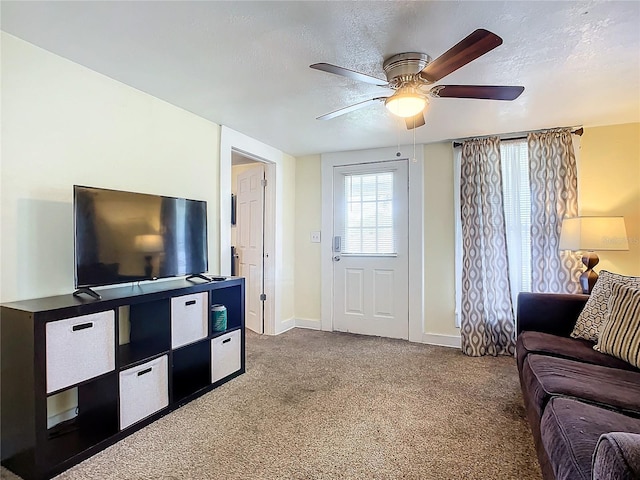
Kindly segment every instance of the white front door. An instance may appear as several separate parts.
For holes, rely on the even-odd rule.
[[[245,278],[245,326],[255,332],[263,334],[263,303],[260,297],[263,293],[264,271],[263,265],[264,241],[263,229],[264,215],[264,165],[259,165],[239,174],[237,178],[237,237],[239,261],[239,275]]]
[[[407,159],[385,162],[334,167],[334,216],[333,261],[334,289],[333,330],[395,338],[408,339],[409,316],[408,299],[408,174]]]

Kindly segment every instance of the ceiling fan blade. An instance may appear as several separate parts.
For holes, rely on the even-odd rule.
[[[439,57],[427,65],[420,73],[423,78],[430,82],[435,82],[502,44],[502,39],[495,34],[484,29],[477,29],[472,33]]]
[[[425,125],[425,121],[424,114],[425,113],[421,112],[416,115],[412,117],[405,118],[406,126],[408,130],[411,130],[422,126]]]
[[[310,65],[310,68],[346,77],[351,79],[383,87],[388,86],[388,83],[384,80],[379,79],[365,74],[327,63],[317,63]]]
[[[501,100],[516,100],[524,90],[524,86],[492,86],[470,85],[440,85],[431,89],[431,94],[436,97],[449,98],[465,98],[478,99]]]
[[[383,101],[388,97],[377,97],[367,100],[351,105],[317,117],[318,120],[328,120],[347,113],[363,108],[372,104],[379,101]]]

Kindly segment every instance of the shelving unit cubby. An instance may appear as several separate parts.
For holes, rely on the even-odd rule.
[[[1,390],[0,424],[3,465],[26,480],[45,480],[54,476],[245,371],[244,279],[231,277],[223,281],[207,282],[183,279],[101,289],[102,300],[65,295],[8,303],[0,306]],[[212,305],[224,305],[227,310],[227,330],[220,332],[213,330]],[[63,414],[49,411],[48,402],[67,397],[78,400]]]

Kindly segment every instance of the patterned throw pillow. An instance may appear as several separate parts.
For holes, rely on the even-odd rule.
[[[605,322],[600,333],[598,342],[593,348],[601,352],[614,356],[634,365],[635,367],[640,368],[640,289],[627,287],[620,284],[613,284],[612,293],[608,303],[609,317]]]
[[[640,277],[633,277],[621,275],[602,270],[588,300],[579,316],[572,332],[571,336],[575,338],[582,338],[593,342],[597,342],[600,329],[607,318],[608,301],[611,295],[611,288],[614,283],[621,284],[633,288],[640,289]]]

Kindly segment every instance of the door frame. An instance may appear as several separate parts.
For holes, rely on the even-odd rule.
[[[341,258],[339,263],[333,262],[333,329],[337,331],[348,332],[408,340],[409,329],[408,306],[409,297],[408,288],[409,248],[408,241],[409,211],[408,189],[409,173],[408,160],[402,158],[387,161],[352,165],[334,166],[334,208],[333,221],[334,235],[342,232],[344,241],[340,252],[333,252],[331,256]],[[342,207],[348,196],[345,192],[345,178],[349,175],[374,175],[383,173],[392,173],[392,213],[395,242],[395,253],[388,255],[345,253],[348,214]],[[388,315],[376,313],[376,306],[380,305],[376,296],[377,289],[375,272],[393,271],[391,284],[387,295],[392,297]],[[349,270],[355,273],[360,270],[360,300],[361,312],[345,312],[350,296],[346,290],[348,283],[346,275]],[[364,210],[360,215],[363,222]],[[386,288],[379,291],[384,295]],[[376,194],[375,201],[380,201]]]
[[[221,275],[230,276],[231,264],[231,207],[232,155],[234,151],[243,156],[265,164],[265,174],[267,181],[264,209],[264,240],[265,258],[263,258],[264,272],[264,292],[268,299],[264,302],[263,316],[263,333],[269,335],[280,333],[277,328],[276,319],[280,317],[280,308],[276,282],[278,262],[282,261],[276,238],[276,216],[277,211],[276,198],[276,192],[279,186],[276,181],[278,164],[282,162],[282,152],[222,125],[220,144],[220,175],[219,179],[220,189],[219,229],[220,235],[219,269]]]
[[[408,196],[409,213],[408,282],[410,286],[408,293],[409,319],[409,341],[422,343],[424,328],[424,289],[425,285],[424,262],[424,152],[422,144],[417,148],[412,145],[406,145],[398,148],[384,148],[323,154],[321,156],[322,200],[322,231],[326,232],[321,237],[321,329],[325,331],[333,331],[333,262],[332,257],[333,219],[334,203],[333,198],[334,182],[333,167],[404,159],[408,160],[409,191]]]

